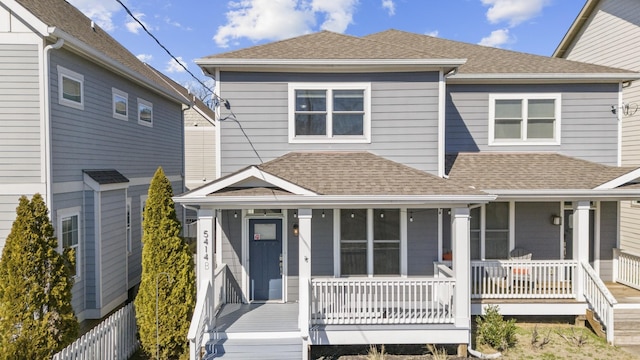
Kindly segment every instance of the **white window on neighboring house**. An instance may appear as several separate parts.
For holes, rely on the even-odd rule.
[[[561,94],[541,94],[490,94],[489,99],[489,145],[560,145],[560,134]]]
[[[147,126],[151,127],[153,124],[153,107],[152,103],[143,99],[139,98],[137,99],[138,105],[138,123]]]
[[[119,119],[124,120],[128,120],[128,94],[122,91],[112,87],[112,103],[113,117]]]
[[[59,104],[82,110],[84,109],[84,91],[83,86],[84,80],[84,76],[80,74],[58,65],[57,67],[58,77],[58,94]]]
[[[126,207],[126,241],[127,253],[131,255],[132,249],[132,238],[131,217],[131,198],[129,197],[127,198]]]
[[[289,141],[295,143],[311,143],[330,142],[353,143],[367,143],[371,141],[371,118],[370,83],[362,83],[327,84],[321,83],[290,83],[289,88]]]
[[[400,275],[401,241],[400,209],[341,209],[340,214],[340,276],[361,275]]]
[[[64,209],[57,210],[58,226],[58,240],[62,251],[66,253],[72,250],[74,254],[73,258],[75,266],[72,270],[74,278],[79,279],[81,272],[81,263],[80,234],[80,207]]]
[[[141,232],[140,230],[142,244],[143,244],[144,236],[144,213],[148,196],[149,195],[141,195],[140,198],[140,220]]]

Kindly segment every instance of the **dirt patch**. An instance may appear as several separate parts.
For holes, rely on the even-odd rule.
[[[563,323],[545,323],[517,322],[517,344],[503,353],[500,359],[511,360],[532,360],[536,359],[549,360],[572,359],[579,360],[583,359],[620,360],[640,360],[640,354],[635,354],[607,344],[605,340],[596,336],[593,332],[586,328]],[[313,346],[311,359],[322,360],[367,360],[368,346]],[[385,360],[420,360],[433,359],[425,345],[385,345]],[[448,360],[459,359],[456,355],[456,346],[447,346]],[[495,352],[485,346],[475,345],[479,351],[490,353]],[[534,330],[539,335],[534,339]]]

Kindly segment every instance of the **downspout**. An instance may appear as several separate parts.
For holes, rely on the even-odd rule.
[[[51,153],[52,149],[51,145],[50,136],[51,121],[50,116],[50,84],[49,75],[50,70],[49,57],[49,51],[60,49],[64,43],[64,39],[59,38],[56,43],[45,46],[44,51],[43,68],[44,88],[44,104],[43,108],[44,126],[45,130],[44,134],[45,152],[45,179],[46,193],[45,200],[51,214],[52,210],[52,184],[51,161]]]

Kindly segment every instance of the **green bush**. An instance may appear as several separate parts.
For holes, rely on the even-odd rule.
[[[485,315],[476,317],[478,341],[483,344],[487,344],[497,350],[503,351],[515,345],[516,339],[516,330],[515,319],[504,320],[502,315],[499,312],[499,307],[496,305],[488,305],[485,310]]]

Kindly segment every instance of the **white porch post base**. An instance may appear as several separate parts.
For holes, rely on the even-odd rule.
[[[299,326],[303,342],[303,346],[308,343],[310,320],[310,307],[311,303],[310,294],[311,268],[311,229],[312,209],[298,209],[299,253]],[[303,351],[304,355],[308,351]]]
[[[470,210],[466,208],[453,208],[451,213],[452,221],[452,241],[453,257],[452,261],[454,276],[456,280],[454,306],[455,326],[470,328],[471,323],[470,312],[470,251],[469,247],[470,241],[470,226],[469,222]]]
[[[197,227],[198,231],[197,238],[197,252],[198,256],[197,261],[197,272],[196,276],[197,284],[197,289],[200,289],[202,284],[213,281],[214,263],[214,234],[213,230],[214,210],[210,209],[200,209],[198,212],[198,220]]]
[[[590,227],[589,222],[590,201],[578,201],[573,203],[574,212],[573,219],[573,258],[578,261],[577,273],[575,286],[576,292],[576,299],[579,301],[585,301],[584,292],[584,277],[586,276],[582,267],[580,264],[583,262],[589,262],[589,232]]]

